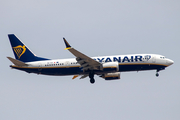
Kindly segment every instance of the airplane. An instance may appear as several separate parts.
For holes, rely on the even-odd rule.
[[[174,61],[165,57],[166,56],[155,54],[140,54],[118,55],[104,56],[94,57],[90,57],[82,53],[70,46],[70,45],[64,37],[63,39],[66,46],[65,50],[69,50],[75,57],[76,58],[66,59],[51,59],[39,57],[37,56],[25,45],[13,34],[8,34],[9,39],[14,53],[15,59],[10,57],[6,57],[15,65],[10,65],[11,68],[27,72],[28,73],[33,73],[45,75],[59,76],[74,75],[72,79],[76,79],[79,75],[81,80],[82,79],[88,77],[90,78],[90,83],[95,83],[94,75],[97,75],[102,78],[106,80],[116,80],[120,79],[120,73],[123,72],[137,71],[152,70],[156,70],[156,74],[157,78],[159,75],[159,71],[163,70],[174,63]]]

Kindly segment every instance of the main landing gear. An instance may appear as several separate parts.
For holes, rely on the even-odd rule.
[[[96,83],[95,82],[94,76],[94,72],[92,70],[89,74],[90,82],[92,84]]]

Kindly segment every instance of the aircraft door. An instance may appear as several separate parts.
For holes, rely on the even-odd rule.
[[[41,71],[42,69],[42,64],[40,62],[38,65],[38,71]]]
[[[156,57],[154,55],[152,61],[154,64],[156,61]]]
[[[66,68],[69,68],[70,62],[68,61],[65,62]]]

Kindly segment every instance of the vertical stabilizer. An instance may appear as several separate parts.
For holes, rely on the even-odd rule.
[[[12,48],[12,49],[14,53],[16,59],[19,60],[23,62],[29,62],[43,60],[49,60],[45,58],[41,58],[34,55],[27,47],[28,46],[25,46],[14,34],[10,34],[8,35]]]

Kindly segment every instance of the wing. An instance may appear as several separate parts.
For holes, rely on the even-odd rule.
[[[83,69],[83,71],[92,70],[102,70],[103,69],[102,64],[91,58],[80,52],[73,48],[71,48],[70,44],[67,42],[65,38],[63,38],[66,46],[65,51],[67,49],[75,56],[77,61],[81,66]]]

